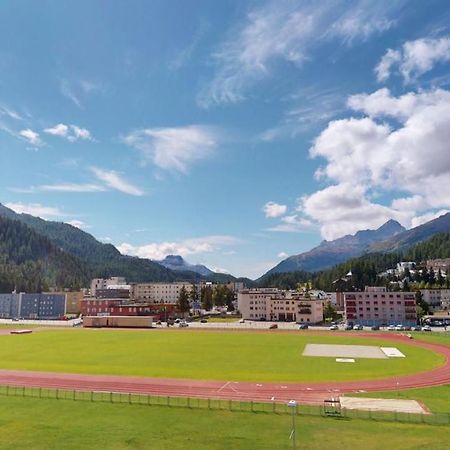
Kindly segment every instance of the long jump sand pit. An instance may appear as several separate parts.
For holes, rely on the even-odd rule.
[[[321,344],[307,344],[303,352],[302,356],[328,357],[337,358],[360,358],[383,359],[388,359],[387,355],[382,351],[380,347],[374,346],[352,345]]]
[[[424,409],[420,403],[414,400],[392,399],[367,398],[363,397],[350,397],[340,396],[340,402],[342,407],[348,409],[366,410],[375,411],[387,411],[418,414],[428,413],[428,411]]]

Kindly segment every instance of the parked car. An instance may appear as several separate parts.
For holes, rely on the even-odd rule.
[[[186,322],[179,322],[178,326],[181,327],[187,327],[190,325]]]
[[[389,325],[387,329],[389,331],[395,331],[395,326],[393,325]]]
[[[202,323],[206,323],[209,321],[206,319],[201,319],[200,322]]]
[[[424,331],[426,331],[431,332],[432,330],[430,326],[428,325],[424,325],[426,326],[423,326],[421,330]]]
[[[299,326],[299,330],[303,330],[308,329],[308,324],[302,323],[304,324],[300,324]]]
[[[276,324],[271,324],[269,327],[269,329],[277,329],[278,327],[278,325]]]
[[[336,325],[331,325],[329,328],[329,330],[338,330],[338,326]]]
[[[421,327],[418,325],[415,326],[411,328],[413,329],[411,330],[416,331],[421,331]]]
[[[404,331],[405,329],[405,328],[402,324],[398,324],[395,326],[395,330],[398,331]]]
[[[19,321],[19,318],[12,318],[12,321]]]
[[[345,324],[344,330],[349,331],[349,330],[353,330],[353,325],[351,324],[347,324],[346,326]]]
[[[381,328],[377,325],[373,325],[371,328],[371,330],[375,331],[380,329]]]
[[[358,324],[356,324],[353,326],[353,330],[363,330],[363,326]]]

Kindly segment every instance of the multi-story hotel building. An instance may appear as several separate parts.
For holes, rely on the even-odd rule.
[[[183,287],[189,292],[191,291],[193,284],[188,282],[175,282],[171,283],[139,283],[131,284],[130,291],[130,300],[134,302],[145,302],[157,304],[176,304],[179,298],[180,292]],[[200,285],[195,285],[199,295],[200,293]]]
[[[414,325],[417,321],[415,294],[414,292],[388,292],[385,287],[366,287],[364,292],[344,292],[344,311],[346,321],[366,325],[388,325],[393,324]]]
[[[450,302],[450,289],[421,289],[422,296],[424,301],[429,305],[431,310],[444,310],[449,308]]]
[[[243,318],[249,320],[284,321],[302,323],[318,323],[323,321],[323,312],[325,300],[316,298],[312,298],[307,294],[303,294],[296,291],[284,291],[276,289],[243,289],[238,294],[238,308]]]

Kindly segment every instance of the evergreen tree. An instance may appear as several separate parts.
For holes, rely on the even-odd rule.
[[[183,285],[180,291],[177,303],[177,307],[178,311],[182,313],[184,317],[184,315],[189,312],[190,309],[189,294],[184,285]]]
[[[209,311],[212,309],[213,305],[212,293],[212,289],[211,286],[203,286],[201,290],[201,299],[202,309]]]

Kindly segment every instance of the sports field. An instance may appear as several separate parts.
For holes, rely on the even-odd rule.
[[[107,404],[11,397],[0,397],[0,450],[28,449],[39,450],[76,450],[84,448],[120,450],[129,449],[176,450],[186,449],[205,450],[288,450],[292,448],[289,438],[291,427],[290,415],[220,411],[198,410],[164,407],[155,407],[121,404]],[[364,420],[323,418],[302,416],[297,419],[297,448],[304,450],[320,450],[324,449],[345,450],[349,448],[371,450],[387,449],[406,450],[448,450],[449,426],[414,424],[415,425]]]
[[[48,330],[20,336],[0,335],[0,369],[10,369],[91,374],[131,375],[138,376],[216,380],[287,382],[297,383],[306,382],[360,380],[385,378],[426,371],[444,364],[444,357],[432,351],[403,343],[395,344],[407,357],[378,360],[360,359],[354,364],[338,364],[333,358],[303,357],[302,352],[307,343],[351,344],[360,345],[393,346],[389,340],[361,338],[355,335],[341,336],[330,333],[326,334],[305,333],[172,330],[119,330],[72,329],[68,330]]]

